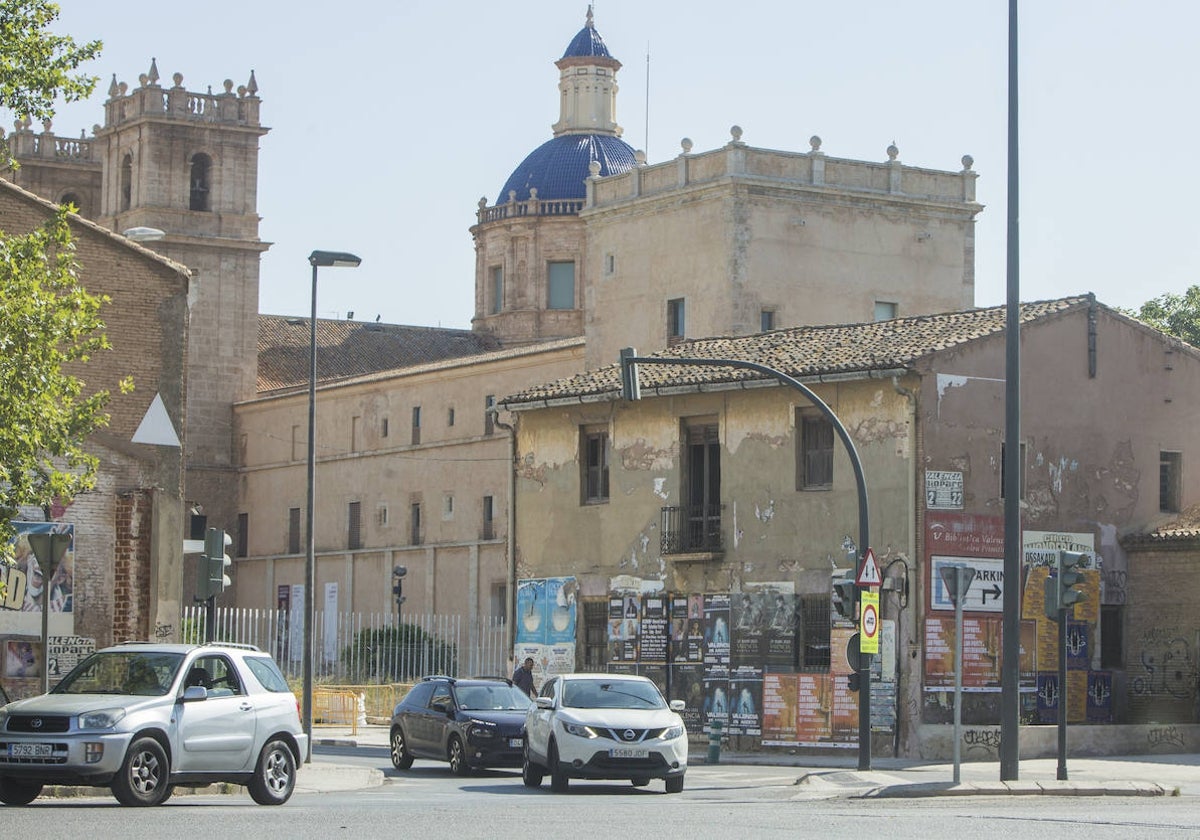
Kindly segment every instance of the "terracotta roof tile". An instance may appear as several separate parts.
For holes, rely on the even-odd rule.
[[[903,369],[930,354],[1005,331],[1005,306],[1001,306],[867,323],[796,327],[747,336],[706,338],[688,341],[651,355],[664,358],[679,357],[745,360],[765,365],[797,378],[864,373],[871,371]],[[504,399],[500,404],[515,409],[547,401],[615,398],[620,392],[619,365],[615,364],[528,389]],[[766,379],[760,372],[727,367],[688,365],[642,365],[639,370],[642,392]],[[1022,324],[1088,304],[1090,295],[1022,304]]]
[[[466,330],[318,319],[316,333],[318,382],[325,382],[485,353],[499,349],[499,342],[489,335]],[[297,387],[308,382],[310,340],[309,319],[260,314],[258,338],[258,394]]]

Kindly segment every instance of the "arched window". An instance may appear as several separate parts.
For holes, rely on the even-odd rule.
[[[124,157],[121,166],[120,183],[121,197],[120,195],[121,206],[121,210],[129,210],[131,207],[132,185],[132,171],[133,163],[131,154],[127,153]]]
[[[210,207],[209,203],[211,160],[208,155],[201,153],[196,153],[191,160],[189,209],[195,211],[208,211]]]

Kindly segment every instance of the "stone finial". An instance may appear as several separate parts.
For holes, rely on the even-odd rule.
[[[32,124],[32,120],[30,116],[26,115],[21,122],[21,129],[27,131],[31,129]]]
[[[175,72],[172,77],[174,85],[174,89],[181,89],[183,86],[183,74],[179,72]]]
[[[128,89],[128,84],[125,82],[120,82],[118,90],[119,95],[123,97],[127,95]]]
[[[245,98],[247,93],[247,89],[245,85],[239,85],[236,92],[239,98]]]
[[[101,130],[101,125],[97,123],[93,125],[93,137],[99,134]]]
[[[207,85],[207,94],[209,97],[213,97],[213,93],[211,85]]]
[[[894,140],[887,148],[886,152],[890,161],[894,161],[898,159],[899,150]]]
[[[538,201],[538,191],[536,187],[530,187],[530,194],[529,201]]]
[[[962,156],[961,161],[963,167],[963,171],[970,171],[973,166],[974,160],[972,156],[968,154]]]
[[[43,133],[48,134],[52,134],[52,120],[47,118],[42,121]]]
[[[234,84],[231,79],[225,79],[223,82],[223,86],[225,95],[231,95],[233,90]]]
[[[487,200],[486,196],[481,196],[477,204],[479,210],[481,211],[487,208]]]
[[[680,142],[682,153],[686,155],[690,153],[693,147],[693,142],[690,138],[684,137]]]
[[[589,28],[594,28],[593,13],[593,8],[592,4],[589,4],[586,16],[586,26]]]
[[[115,73],[114,72],[112,79],[108,92],[109,98],[117,95],[119,91],[119,88]]]
[[[156,59],[152,56],[152,61],[147,75],[147,79],[151,85],[157,85],[160,77],[158,69],[156,65]]]
[[[638,149],[634,153],[635,164],[639,166],[645,166],[647,161],[646,151]]]
[[[249,80],[246,86],[247,90],[251,96],[255,96],[259,90],[254,72],[252,68]]]
[[[143,73],[144,74],[139,74],[138,79],[139,83],[139,87],[146,87],[149,81],[149,78],[147,74]]]
[[[594,178],[599,177],[601,169],[601,163],[597,160],[593,159],[588,166],[590,176]]]
[[[509,202],[515,202],[517,194],[516,190],[510,190],[508,194],[508,198]]]
[[[813,134],[809,140],[811,151],[815,152],[819,152],[822,144],[822,140],[820,136]]]
[[[736,125],[731,126],[730,131],[732,142],[736,143],[740,143],[743,135],[743,130],[740,126]]]
[[[85,129],[81,129],[80,134],[80,138],[81,140],[86,139],[86,131]]]

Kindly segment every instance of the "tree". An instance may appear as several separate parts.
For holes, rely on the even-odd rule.
[[[67,502],[79,492],[94,486],[98,459],[84,448],[85,439],[109,421],[103,410],[110,396],[106,390],[85,395],[85,383],[71,371],[74,365],[86,363],[94,353],[111,348],[99,312],[109,299],[88,293],[79,282],[67,211],[61,208],[44,226],[26,235],[9,235],[0,230],[0,419],[0,552],[8,553],[13,533],[11,522],[21,505],[48,507],[56,501]],[[133,387],[128,379],[121,382],[122,392]]]
[[[1196,347],[1200,347],[1200,286],[1192,285],[1182,295],[1167,293],[1146,302],[1135,312],[1126,313],[1163,332],[1176,337]]]
[[[46,28],[58,18],[60,10],[58,5],[47,0],[0,0],[0,108],[9,110],[17,117],[41,121],[53,117],[55,101],[60,97],[68,103],[90,96],[98,77],[75,73],[79,65],[98,56],[102,45],[98,40],[79,45],[69,36],[53,34]]]

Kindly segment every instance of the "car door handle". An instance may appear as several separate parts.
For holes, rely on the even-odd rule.
[[[254,708],[253,705],[247,702],[244,702],[239,705],[239,709],[242,711],[253,711]]]

